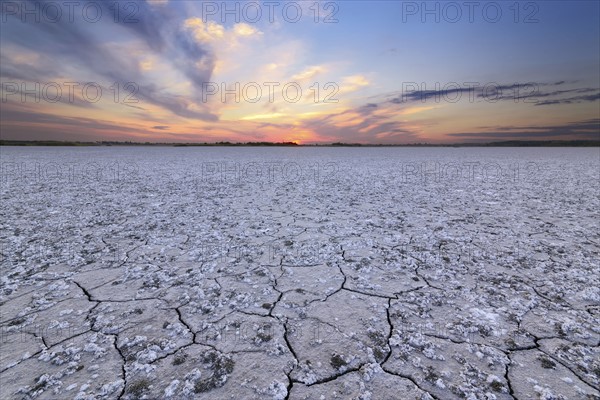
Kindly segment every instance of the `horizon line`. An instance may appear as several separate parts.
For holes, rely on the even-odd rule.
[[[146,142],[124,141],[72,141],[50,140],[0,140],[0,146],[66,146],[73,147],[80,146],[84,147],[99,146],[159,146],[182,147],[600,147],[600,140],[582,140],[511,140],[483,142],[440,143],[440,144],[421,142],[398,144],[370,143],[360,143],[342,142],[320,143],[274,142],[231,142],[227,141],[211,142]]]

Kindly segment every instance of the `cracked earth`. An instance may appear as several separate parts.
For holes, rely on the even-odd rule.
[[[2,148],[0,329],[0,398],[5,399],[465,399],[600,399],[600,234],[597,221],[600,208],[599,149],[401,148]]]

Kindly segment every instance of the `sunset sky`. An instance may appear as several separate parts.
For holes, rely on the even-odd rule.
[[[1,138],[7,140],[125,140],[159,142],[292,141],[303,143],[354,142],[366,143],[465,142],[523,139],[600,139],[600,6],[598,1],[478,2],[426,2],[383,1],[211,2],[171,0],[167,1],[80,1],[73,4],[68,2],[2,1],[0,76],[2,83]]]

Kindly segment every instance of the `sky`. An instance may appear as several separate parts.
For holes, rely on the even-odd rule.
[[[302,144],[339,142],[385,144],[486,142],[505,140],[600,140],[600,2],[594,1],[335,1],[186,1],[182,0],[94,1],[2,1],[0,28],[0,138],[6,140],[128,141],[145,142],[296,142]]]

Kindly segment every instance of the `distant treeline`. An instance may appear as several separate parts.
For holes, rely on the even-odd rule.
[[[225,141],[210,143],[186,143],[115,141],[80,142],[78,141],[29,141],[7,140],[0,140],[0,146],[162,146],[185,147],[214,146],[282,146],[307,147],[600,147],[600,140],[581,140],[561,141],[557,140],[549,141],[525,141],[517,140],[482,143],[431,144],[427,143],[397,144],[371,144],[349,143],[338,142],[327,144],[298,144],[294,142],[231,142]]]
[[[0,140],[0,146],[166,146],[181,147],[204,146],[299,146],[297,143],[291,142],[233,142],[195,143],[183,143],[161,142],[144,142],[122,141],[104,141],[90,142],[68,141],[26,141],[4,140]]]

